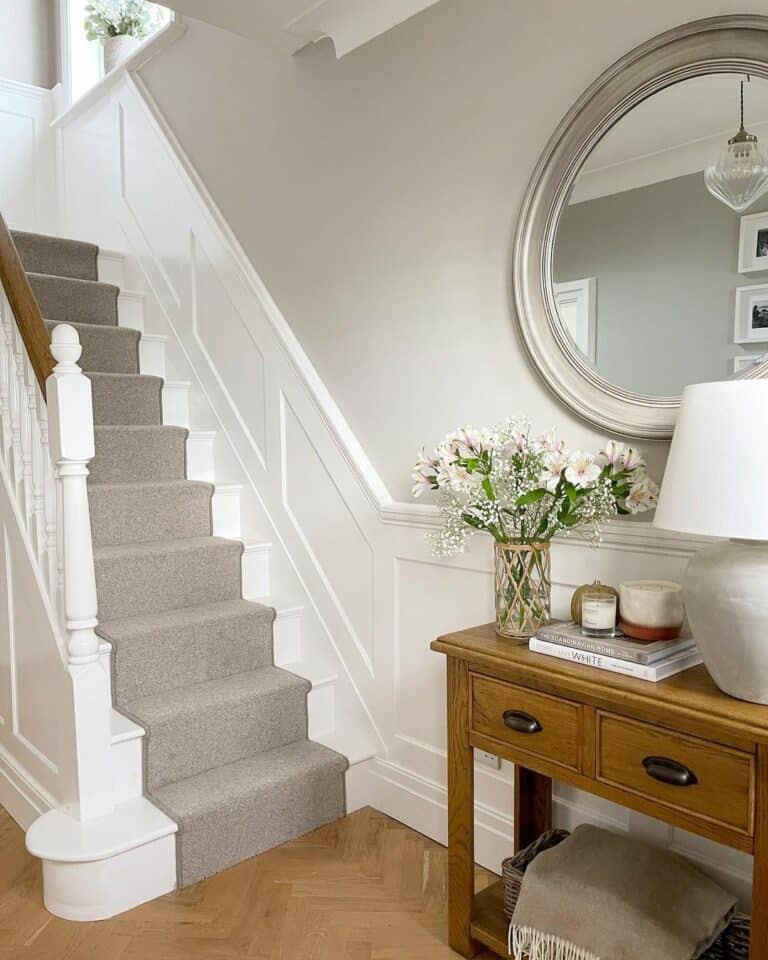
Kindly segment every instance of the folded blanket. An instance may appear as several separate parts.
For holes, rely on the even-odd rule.
[[[689,960],[700,956],[728,925],[737,900],[685,859],[627,836],[615,834],[584,824],[562,843],[539,854],[527,868],[510,927],[509,952],[517,960],[653,960]]]

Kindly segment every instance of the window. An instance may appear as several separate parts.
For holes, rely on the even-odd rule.
[[[70,101],[77,100],[104,77],[104,53],[102,43],[98,41],[88,41],[84,26],[87,15],[85,7],[91,0],[59,0],[62,50],[63,80]],[[149,13],[150,21],[150,34],[156,32],[167,24],[173,17],[172,10],[162,5],[146,1],[145,5]],[[120,7],[120,0],[107,0],[108,6]]]

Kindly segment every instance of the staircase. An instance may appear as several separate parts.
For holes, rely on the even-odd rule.
[[[169,409],[168,388],[161,377],[140,373],[139,359],[146,345],[139,330],[118,326],[119,287],[98,280],[98,248],[92,244],[16,232],[13,237],[49,330],[64,322],[76,327],[84,350],[80,362],[92,385],[96,446],[88,483],[98,602],[99,631],[110,666],[117,741],[141,739],[143,754],[143,792],[178,825],[176,852],[178,886],[187,885],[343,815],[346,757],[307,738],[309,681],[274,665],[274,609],[243,598],[243,543],[213,535],[213,484],[187,479],[188,430],[162,422]]]

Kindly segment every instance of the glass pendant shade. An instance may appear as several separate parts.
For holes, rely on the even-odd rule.
[[[768,190],[768,151],[756,138],[741,129],[736,136],[732,138],[716,160],[705,170],[705,184],[711,194],[736,212],[742,212]]]

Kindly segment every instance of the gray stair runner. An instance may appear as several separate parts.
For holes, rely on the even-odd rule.
[[[211,484],[186,481],[186,429],[162,425],[161,378],[139,375],[139,332],[117,327],[118,287],[98,282],[96,245],[16,231],[13,236],[49,329],[61,321],[75,324],[83,346],[82,367],[92,382],[96,453],[90,467],[89,492],[101,636],[111,643],[114,706],[144,727],[145,792],[178,823],[177,862],[179,885],[185,886],[344,815],[344,757],[307,739],[307,681],[273,665],[273,610],[241,598],[241,543],[211,536]]]

